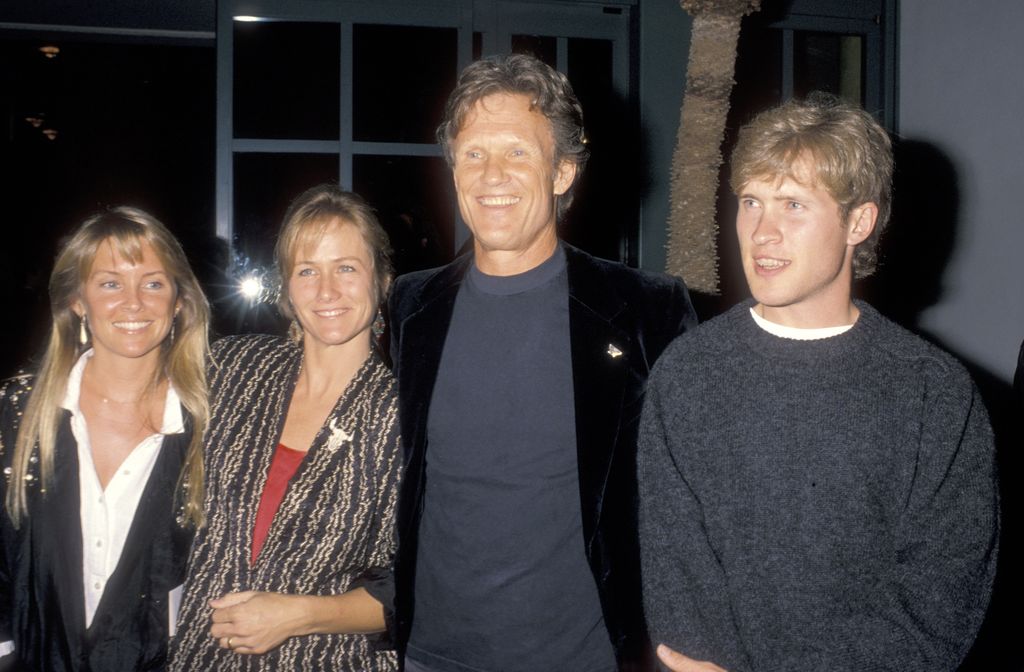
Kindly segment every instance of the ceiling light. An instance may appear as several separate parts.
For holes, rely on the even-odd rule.
[[[46,58],[51,59],[56,57],[60,53],[60,49],[56,46],[52,45],[39,46],[39,50]]]

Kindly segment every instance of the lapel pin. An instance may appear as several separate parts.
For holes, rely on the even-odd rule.
[[[330,434],[327,439],[327,443],[324,450],[328,452],[332,452],[340,448],[344,448],[350,445],[353,435],[342,428],[339,420],[332,420],[329,425],[330,429]]]
[[[622,356],[622,351],[612,344],[609,344],[606,351],[609,356],[614,359]]]

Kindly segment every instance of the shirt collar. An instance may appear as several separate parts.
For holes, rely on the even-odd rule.
[[[795,340],[818,340],[839,335],[851,329],[853,325],[842,325],[833,327],[815,328],[802,328],[786,326],[767,320],[760,316],[751,306],[750,313],[757,325],[767,332],[779,337]]]
[[[75,417],[81,416],[81,411],[79,403],[82,378],[88,361],[94,355],[94,349],[89,349],[80,356],[70,372],[62,407],[70,412]],[[171,383],[169,381],[166,395],[160,434],[177,434],[185,431],[180,399]]]

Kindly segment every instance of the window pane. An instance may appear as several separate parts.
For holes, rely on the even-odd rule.
[[[248,300],[239,293],[240,283],[243,279],[254,276],[270,281],[276,280],[273,267],[273,252],[281,222],[290,202],[308,188],[326,182],[337,182],[338,160],[335,155],[316,155],[247,153],[234,155],[234,224],[232,245],[234,257],[229,261],[222,292],[210,297],[214,306],[215,330],[220,333],[235,333],[254,332],[283,333],[286,325],[273,306],[275,295],[265,295],[262,302]]]
[[[338,24],[273,22],[250,23],[236,22],[234,32],[234,138],[311,139],[337,140],[339,136],[340,29]]]
[[[454,257],[454,193],[450,171],[443,159],[430,157],[374,156],[354,156],[353,163],[355,190],[375,208],[382,224],[388,232],[394,249],[394,264],[398,274],[445,264]]]
[[[472,39],[472,59],[475,60],[482,58],[483,44],[483,34],[480,32],[474,32]]]
[[[532,55],[552,67],[557,67],[557,38],[550,36],[524,35],[511,35],[512,53]]]
[[[235,154],[234,166],[235,176],[234,205],[234,248],[244,254],[255,264],[270,266],[273,260],[273,249],[279,227],[289,203],[307,188],[326,182],[338,182],[338,158],[333,155],[266,154]]]
[[[453,28],[431,28],[377,25],[356,25],[353,29],[354,69],[353,128],[356,141],[433,143],[435,130],[441,118],[446,97],[454,87],[457,73],[457,30]]]
[[[583,108],[585,130],[592,156],[575,188],[574,202],[563,225],[563,235],[567,241],[597,256],[619,260],[621,255],[621,240],[634,238],[639,207],[641,171],[625,168],[642,164],[638,154],[637,125],[626,100],[614,90],[612,75],[612,43],[606,40],[570,38],[568,42],[568,76]]]
[[[730,97],[730,111],[726,128],[727,134],[731,136],[739,126],[747,123],[757,113],[782,102],[783,31],[765,27],[749,17],[743,23],[742,36],[738,43],[734,85]]]
[[[862,76],[863,56],[863,38],[859,36],[842,35],[831,33],[814,33],[798,31],[794,35],[794,92],[797,97],[803,97],[815,90],[825,91],[836,95],[856,105],[864,105]]]

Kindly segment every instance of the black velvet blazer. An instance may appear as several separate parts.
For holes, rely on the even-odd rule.
[[[182,584],[191,534],[176,523],[175,489],[190,437],[190,421],[186,415],[186,433],[165,436],[161,451],[141,498],[116,569],[109,580],[90,627],[86,630],[82,568],[82,542],[77,447],[70,425],[70,412],[65,412],[59,427],[55,452],[53,480],[41,494],[37,470],[28,492],[29,515],[16,530],[4,508],[0,529],[4,546],[0,555],[0,641],[14,640],[16,661],[11,669],[56,672],[77,671],[104,672],[161,669],[165,666],[168,641],[168,591]],[[18,421],[31,387],[31,377],[23,376],[7,382],[0,390],[0,460],[5,468],[10,465]],[[0,481],[0,494],[5,495],[7,474]]]
[[[578,460],[585,552],[598,588],[604,619],[622,671],[654,669],[653,656],[643,617],[637,523],[636,448],[638,426],[647,377],[657,357],[676,336],[697,323],[684,283],[669,276],[647,273],[593,257],[566,244]],[[396,282],[389,303],[394,371],[399,383],[400,420],[406,468],[399,501],[395,607],[393,631],[399,652],[403,656],[412,623],[417,541],[423,498],[427,419],[435,380],[458,289],[473,257],[466,255],[444,267],[402,276]]]

